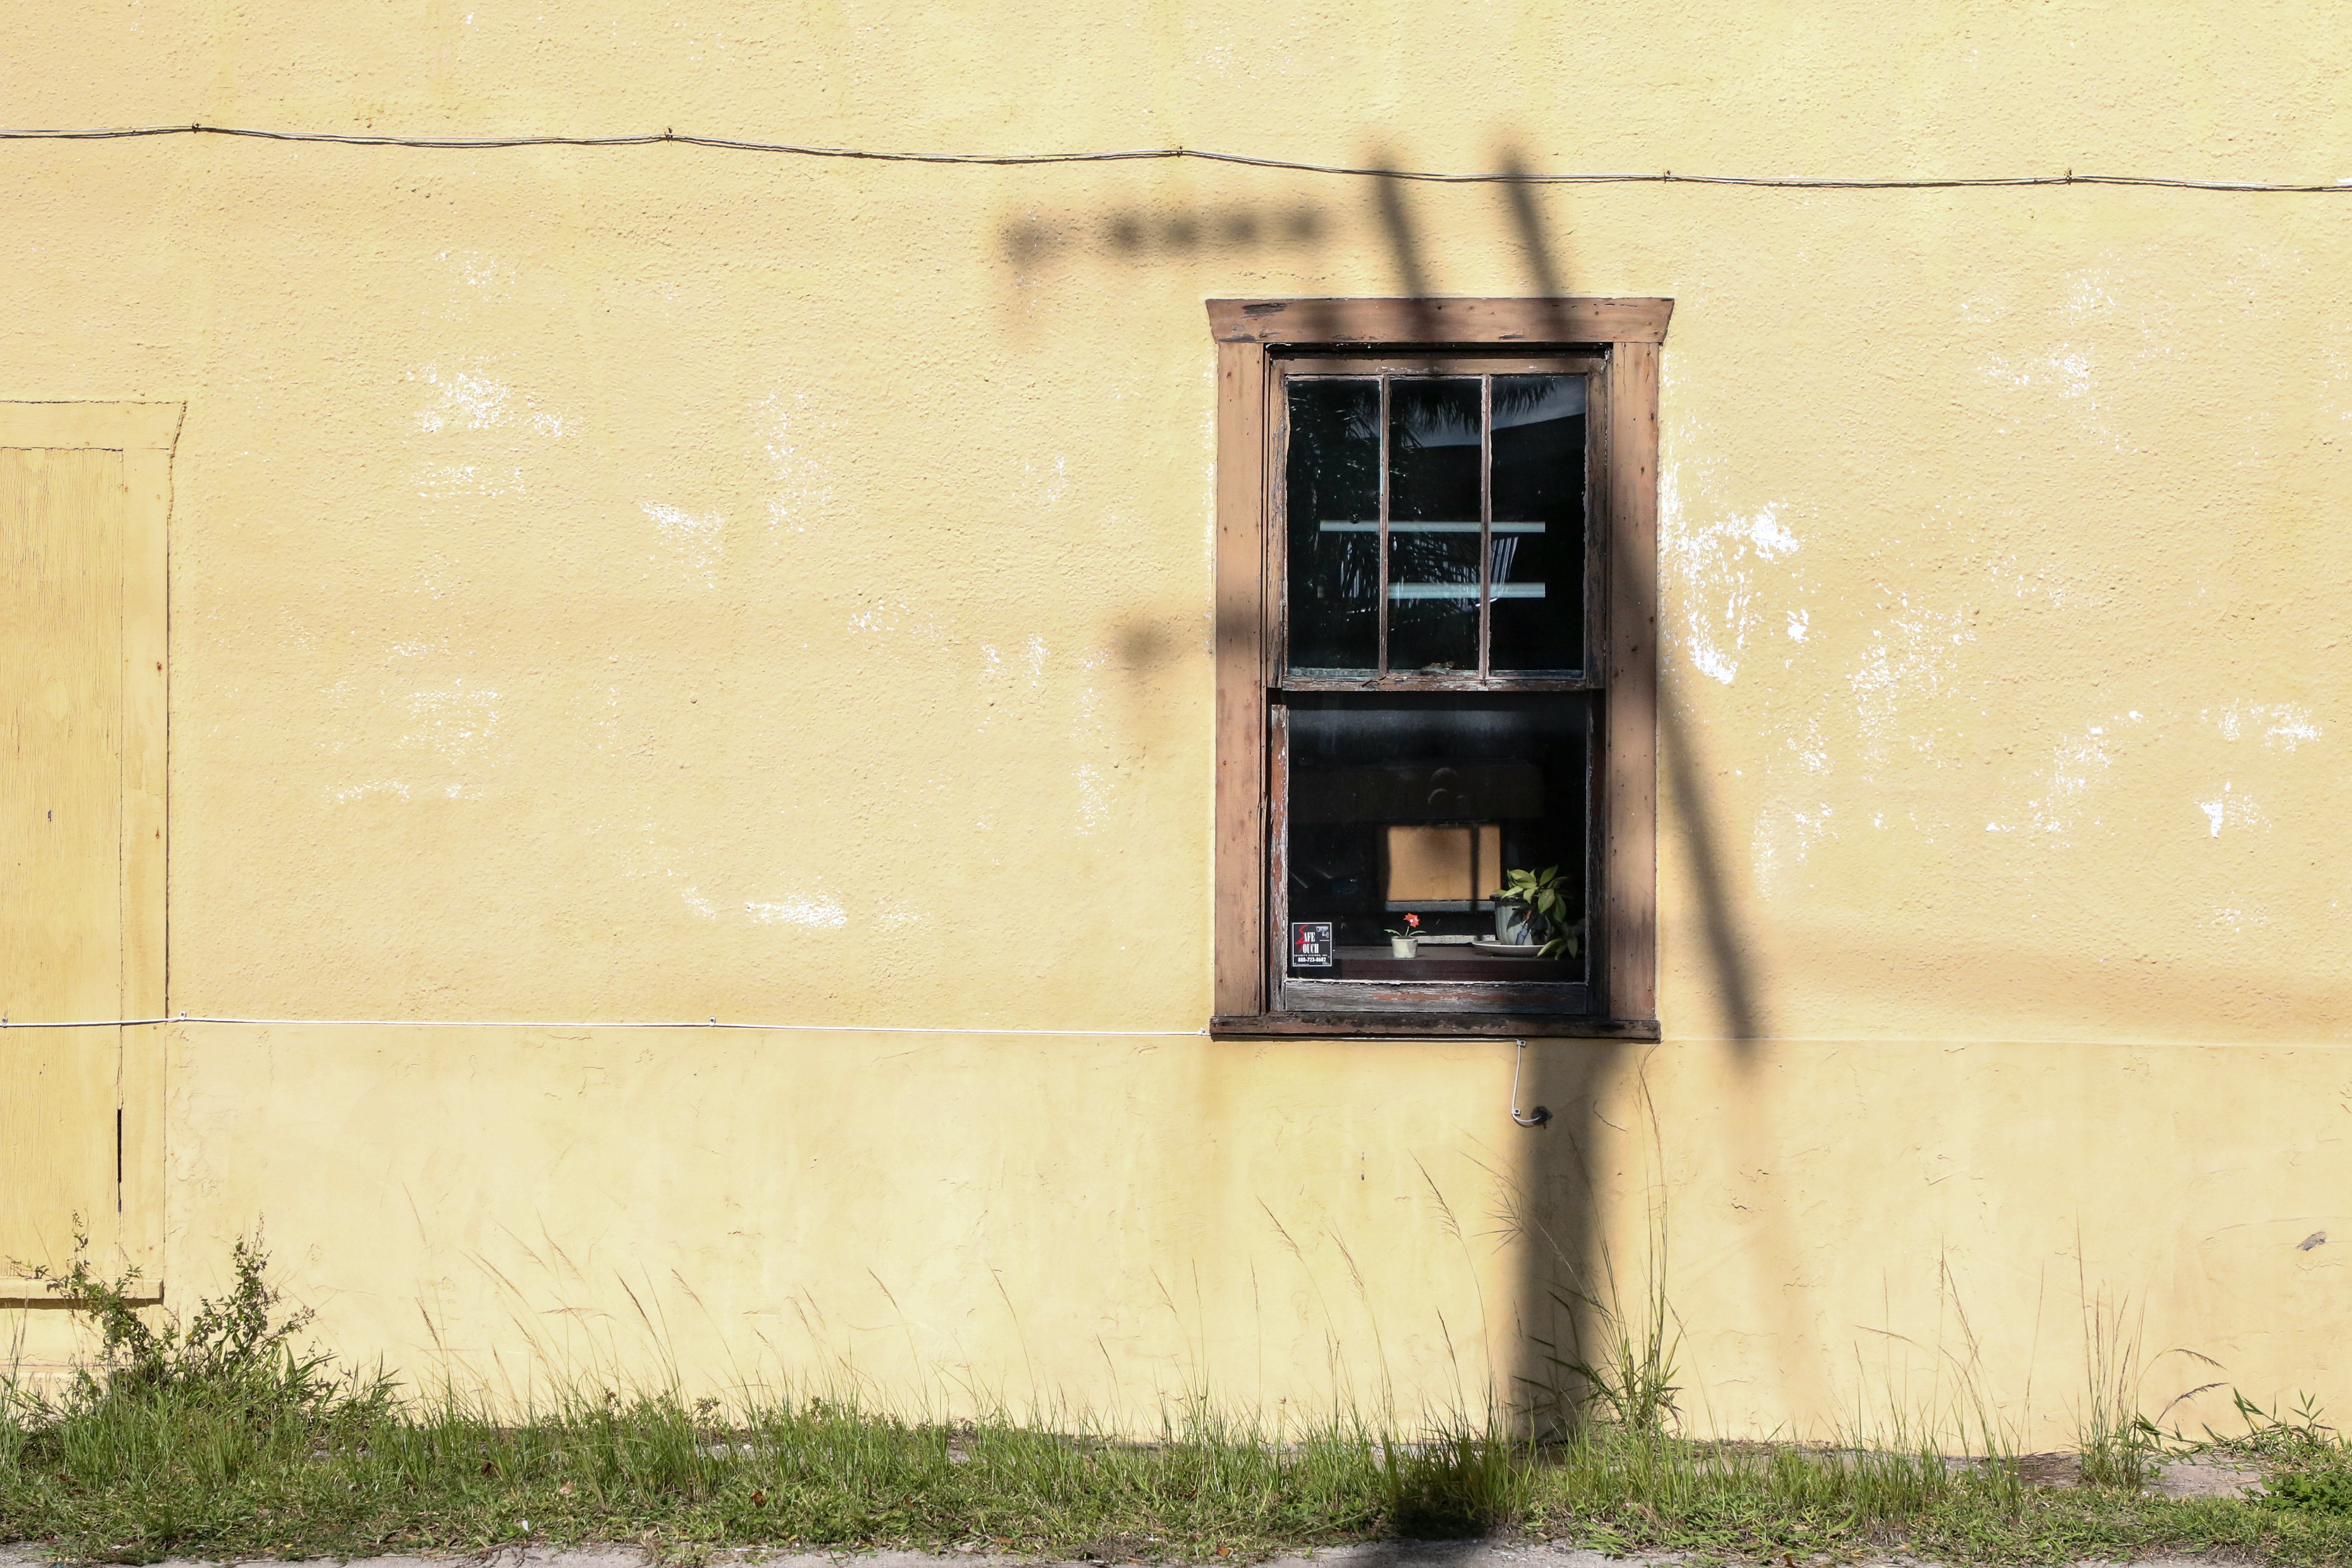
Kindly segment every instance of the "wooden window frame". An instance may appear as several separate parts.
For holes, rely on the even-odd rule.
[[[1656,1038],[1656,543],[1659,359],[1674,302],[1668,299],[1581,298],[1215,300],[1206,302],[1218,368],[1214,580],[1215,724],[1213,1033],[1221,1036]],[[1601,709],[1595,784],[1601,898],[1592,932],[1598,966],[1589,1014],[1422,1011],[1311,1013],[1270,1005],[1277,981],[1271,938],[1276,818],[1269,738],[1280,689],[1394,689],[1403,687],[1498,690],[1598,686]],[[1454,348],[1490,361],[1499,353],[1591,359],[1599,412],[1591,479],[1600,534],[1599,629],[1579,681],[1286,680],[1280,666],[1284,609],[1279,562],[1278,361],[1289,355],[1341,361]]]

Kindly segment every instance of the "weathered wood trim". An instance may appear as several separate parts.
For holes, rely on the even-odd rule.
[[[1517,982],[1458,980],[1398,981],[1290,978],[1282,983],[1282,1011],[1351,1012],[1415,1014],[1435,1012],[1474,1018],[1480,1014],[1506,1014],[1516,1016],[1549,1016],[1557,1021],[1573,1021],[1591,1016],[1589,985],[1578,981]]]
[[[1222,300],[1206,302],[1219,360],[1215,588],[1216,707],[1213,1034],[1656,1039],[1656,515],[1659,353],[1674,307],[1670,299]],[[1593,930],[1597,1016],[1399,1011],[1329,1013],[1284,1010],[1286,964],[1269,927],[1284,902],[1270,858],[1268,689],[1494,689],[1498,684],[1445,678],[1295,678],[1273,666],[1280,646],[1281,541],[1276,537],[1274,366],[1268,345],[1385,351],[1418,345],[1597,346],[1608,358],[1594,378],[1602,405],[1595,420],[1599,576],[1588,647],[1601,656],[1583,678],[1507,682],[1525,689],[1603,689],[1598,799],[1602,900]],[[1309,1006],[1324,982],[1302,981],[1297,999]],[[1400,995],[1391,1009],[1423,1005]]]
[[[1603,893],[1606,918],[1601,952],[1607,1011],[1620,1018],[1652,1018],[1656,1013],[1657,480],[1659,447],[1659,350],[1653,344],[1629,343],[1614,351],[1608,379],[1609,485],[1607,502],[1609,689],[1605,700],[1601,819],[1605,828]]]
[[[1507,672],[1483,677],[1472,673],[1441,674],[1403,673],[1382,676],[1317,676],[1283,672],[1274,684],[1287,691],[1381,691],[1540,692],[1595,690],[1604,684],[1597,676],[1549,676],[1521,675]]]
[[[1213,335],[1219,342],[1335,346],[1439,344],[1558,344],[1663,343],[1674,301],[1656,298],[1560,297],[1549,298],[1212,300],[1206,302]]]
[[[1209,1025],[1211,1036],[1221,1038],[1307,1037],[1332,1038],[1397,1039],[1604,1039],[1655,1042],[1661,1036],[1655,1019],[1565,1018],[1555,1015],[1317,1013],[1304,1012],[1213,1016]]]
[[[1219,343],[1214,588],[1214,835],[1213,873],[1213,1010],[1219,1014],[1256,1014],[1266,1005],[1266,726],[1264,679],[1265,613],[1264,523],[1267,354],[1259,344],[1238,342]]]

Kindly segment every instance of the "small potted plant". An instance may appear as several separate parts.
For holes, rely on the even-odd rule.
[[[1541,943],[1539,957],[1549,958],[1564,952],[1572,956],[1578,950],[1578,937],[1568,918],[1568,897],[1559,881],[1559,868],[1556,866],[1538,870],[1522,869],[1507,870],[1505,885],[1496,894],[1497,939],[1504,943],[1521,946]]]
[[[1418,945],[1422,934],[1420,918],[1415,912],[1404,915],[1405,930],[1388,928],[1387,932],[1391,940],[1392,955],[1397,958],[1409,959],[1416,957]]]

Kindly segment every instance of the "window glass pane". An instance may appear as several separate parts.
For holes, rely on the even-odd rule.
[[[1390,527],[1388,667],[1392,673],[1462,671],[1475,673],[1478,668],[1478,561],[1482,452],[1481,383],[1477,378],[1400,378],[1390,383]]]
[[[1502,375],[1493,381],[1490,668],[1497,670],[1580,670],[1585,663],[1585,530],[1586,384],[1584,376]]]
[[[1561,981],[1586,980],[1589,955],[1583,930],[1588,898],[1591,694],[1293,694],[1287,710],[1287,919],[1292,922],[1331,922],[1333,963],[1290,970],[1301,978]],[[1555,934],[1572,938],[1575,952],[1549,957],[1492,951],[1515,921],[1494,899],[1510,871],[1552,868],[1566,909]],[[1412,963],[1398,964],[1389,933],[1409,931],[1408,912],[1429,936]]]
[[[1288,521],[1288,665],[1295,670],[1374,672],[1378,663],[1379,386],[1373,379],[1356,380],[1292,380],[1288,384],[1289,444],[1286,500]]]

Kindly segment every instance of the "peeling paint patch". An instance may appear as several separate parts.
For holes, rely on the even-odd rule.
[[[677,507],[661,503],[645,502],[640,507],[660,534],[692,569],[705,574],[706,581],[724,552],[724,515],[715,511],[697,517]]]
[[[1062,499],[1067,489],[1066,457],[1056,454],[1044,468],[1035,460],[1024,459],[1022,466],[1023,478],[1018,489],[1017,502],[1023,511],[1030,511],[1052,506]]]
[[[781,406],[782,394],[772,395],[761,406],[772,413],[765,447],[776,489],[766,510],[771,526],[805,532],[809,521],[834,509],[835,494],[830,466],[806,449],[809,418],[805,411],[809,395],[796,393],[791,407]]]
[[[2233,742],[2258,733],[2266,748],[2294,752],[2301,744],[2320,739],[2323,732],[2305,710],[2294,704],[2263,705],[2232,702],[2217,715],[2210,712],[2201,715],[2218,730],[2223,739]]]
[[[1906,600],[1889,627],[1874,633],[1870,648],[1848,679],[1862,734],[1874,746],[1882,747],[1893,739],[1901,712],[1916,699],[1943,696],[1958,664],[1955,649],[1976,639],[1966,609],[1937,612],[1912,608]],[[1923,752],[1932,748],[1932,737],[1914,736],[1915,748]]]
[[[415,477],[420,496],[431,498],[462,495],[494,496],[520,493],[524,488],[520,468],[515,467],[501,474],[493,469],[486,473],[477,465],[427,464],[421,466]]]
[[[445,371],[433,363],[407,372],[407,379],[425,383],[438,394],[437,401],[416,415],[416,428],[426,435],[453,430],[485,430],[514,426],[542,436],[560,438],[566,433],[567,422],[562,415],[538,408],[530,398],[518,395],[509,385],[479,373],[459,370]]]
[[[446,689],[411,692],[406,703],[410,715],[424,727],[399,741],[402,747],[425,746],[457,763],[486,762],[500,721],[497,705],[501,696],[497,690],[465,689],[460,682]]]
[[[410,787],[404,783],[387,781],[362,784],[331,789],[327,792],[327,798],[337,803],[347,804],[379,795],[389,795],[403,801],[411,800]]]
[[[514,281],[515,269],[481,252],[456,253],[445,250],[436,258],[451,267],[464,283],[473,288],[488,288]]]
[[[1769,503],[1748,516],[1736,515],[1701,527],[1689,527],[1683,519],[1677,486],[1670,480],[1662,498],[1662,551],[1677,583],[1682,611],[1680,642],[1696,668],[1727,686],[1736,679],[1741,652],[1761,616],[1750,564],[1779,561],[1801,549],[1801,542],[1780,520],[1780,502]],[[1806,623],[1801,614],[1790,614],[1790,636],[1803,641]]]
[[[875,635],[904,635],[935,642],[941,640],[943,635],[934,616],[928,610],[919,610],[908,602],[902,600],[877,600],[871,606],[851,617],[847,628],[854,633]],[[985,649],[987,653],[993,662],[994,649]]]
[[[2141,713],[2132,710],[2122,718],[2087,726],[2082,733],[2061,742],[2054,750],[2051,767],[2041,795],[2028,803],[2033,829],[2042,834],[2063,835],[2079,824],[2095,780],[2112,766],[2109,729],[2141,722]],[[2102,826],[2101,818],[2093,816],[2088,826]]]
[[[1814,847],[1823,839],[1839,837],[1832,822],[1837,809],[1827,802],[1776,805],[1759,812],[1752,841],[1752,855],[1759,886],[1772,893],[1787,890],[1777,885],[1782,876],[1805,861]]]
[[[756,922],[766,924],[782,924],[812,929],[843,929],[850,922],[844,907],[832,898],[820,897],[792,897],[772,901],[747,901],[744,906],[747,914]]]
[[[2250,796],[2234,792],[2233,784],[2225,781],[2219,795],[2210,801],[2200,801],[2195,804],[2208,817],[2210,828],[2209,837],[2219,838],[2225,825],[2242,829],[2263,826],[2265,820],[2258,805]]]
[[[1110,818],[1110,781],[1104,768],[1089,763],[1081,766],[1076,773],[1079,796],[1080,835],[1092,835],[1108,825]]]

